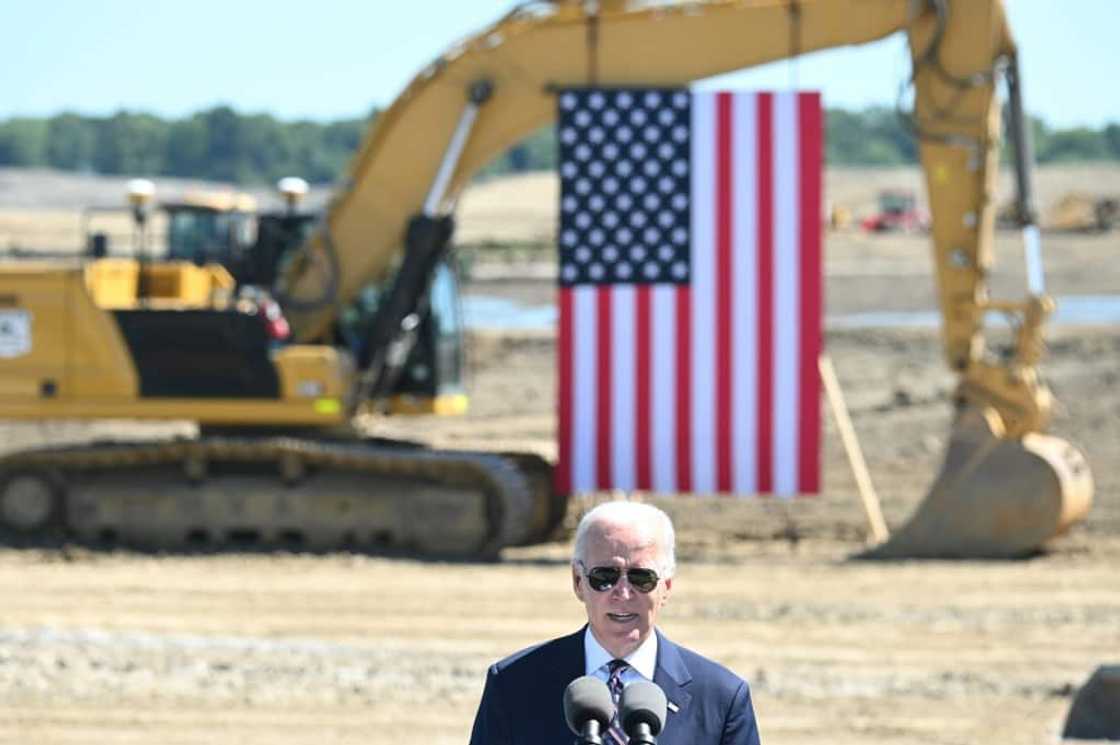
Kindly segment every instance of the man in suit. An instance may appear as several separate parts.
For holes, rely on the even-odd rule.
[[[669,703],[664,729],[658,737],[659,745],[759,745],[759,736],[747,683],[726,668],[668,640],[655,626],[657,615],[671,594],[675,564],[675,538],[671,521],[663,511],[646,504],[619,501],[602,504],[585,514],[577,529],[571,569],[574,593],[586,608],[588,623],[581,631],[520,651],[490,667],[472,732],[471,745],[570,745],[575,739],[565,722],[562,695],[571,681],[583,675],[595,675],[614,688],[641,679],[651,680],[663,689]],[[624,736],[604,735],[604,745],[626,745]]]

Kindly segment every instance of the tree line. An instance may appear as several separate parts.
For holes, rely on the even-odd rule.
[[[0,121],[0,167],[43,167],[111,175],[169,176],[248,184],[270,183],[283,176],[298,175],[313,183],[331,183],[339,178],[377,114],[325,123],[309,121],[281,121],[268,114],[241,114],[227,106],[219,106],[179,119],[168,120],[149,114],[123,111],[104,117],[65,113],[47,118],[18,117]],[[836,166],[891,166],[917,163],[917,145],[908,125],[893,109],[875,108],[859,111],[828,109],[826,120],[826,163]],[[1102,128],[1050,129],[1041,119],[1030,120],[1037,162],[1120,160],[1120,124],[1111,123]],[[554,130],[550,126],[534,133],[483,169],[481,177],[555,168],[556,155]]]

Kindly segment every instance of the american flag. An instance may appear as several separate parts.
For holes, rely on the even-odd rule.
[[[820,417],[818,359],[821,343],[821,192],[822,118],[819,93],[694,93],[681,89],[562,89],[557,99],[560,178],[558,380],[559,460],[556,486],[564,493],[611,489],[680,493],[795,494],[819,490]]]

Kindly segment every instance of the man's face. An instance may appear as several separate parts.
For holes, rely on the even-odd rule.
[[[653,534],[646,526],[599,522],[591,527],[587,536],[585,566],[573,565],[573,581],[575,594],[585,605],[591,630],[598,642],[616,658],[623,658],[637,648],[649,635],[654,627],[658,612],[668,599],[671,589],[672,579],[661,579],[651,593],[642,593],[631,586],[624,573],[628,568],[649,568],[660,572],[659,549]],[[623,573],[618,582],[606,591],[597,591],[590,586],[584,573],[598,566],[618,567]]]

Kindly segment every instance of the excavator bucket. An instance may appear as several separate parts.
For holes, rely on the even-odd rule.
[[[1120,664],[1100,666],[1077,693],[1071,706],[1062,734],[1062,739],[1095,740],[1120,740]]]
[[[1083,455],[1069,443],[1055,437],[1029,433],[1021,439],[1001,439],[998,417],[976,408],[964,408],[954,422],[943,467],[931,489],[907,523],[883,543],[864,554],[864,558],[900,559],[905,558],[1015,558],[1031,555],[1088,514],[1093,490],[1092,476]]]

